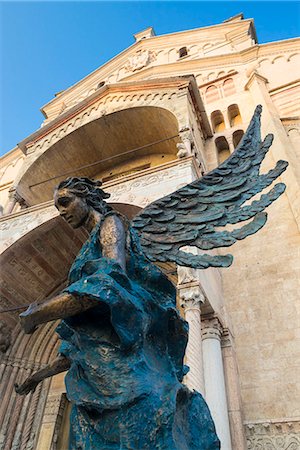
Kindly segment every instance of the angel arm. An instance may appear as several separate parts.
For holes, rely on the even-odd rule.
[[[38,325],[51,321],[59,319],[63,319],[85,311],[95,306],[98,302],[94,299],[82,297],[76,297],[68,293],[62,293],[40,304],[31,304],[27,310],[20,314],[20,323],[25,333],[30,334],[34,331]]]
[[[64,319],[75,315],[85,311],[97,305],[98,301],[87,296],[77,296],[64,292],[40,304],[31,304],[27,310],[20,314],[20,319],[21,325],[24,331],[29,334],[33,332],[37,326],[43,323],[59,319]],[[103,256],[116,260],[125,271],[125,233],[124,226],[121,220],[117,215],[114,214],[107,217],[102,225],[99,238],[103,251]]]
[[[71,364],[69,359],[63,355],[59,355],[54,361],[42,369],[34,373],[24,381],[21,385],[15,384],[15,390],[17,394],[22,395],[26,395],[32,391],[33,393],[40,382],[47,378],[63,372],[69,369]]]
[[[100,232],[100,243],[102,247],[103,256],[115,260],[119,263],[124,271],[126,267],[125,244],[126,236],[124,225],[118,215],[112,214],[105,219]]]

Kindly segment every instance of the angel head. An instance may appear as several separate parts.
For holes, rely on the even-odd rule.
[[[95,181],[84,177],[71,177],[63,181],[55,188],[54,197],[55,205],[62,217],[74,228],[78,228],[86,223],[91,212],[94,210],[101,214],[101,215],[107,212],[110,208],[106,203],[104,199],[109,198],[110,194],[104,192],[100,187],[103,183],[99,180]]]

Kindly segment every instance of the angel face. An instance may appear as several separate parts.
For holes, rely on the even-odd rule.
[[[71,192],[66,188],[55,191],[54,198],[55,205],[59,212],[62,217],[74,228],[78,228],[86,223],[88,219],[90,211],[90,207],[87,203],[85,198],[79,197]]]

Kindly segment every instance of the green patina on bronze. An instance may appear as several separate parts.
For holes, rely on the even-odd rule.
[[[266,174],[260,175],[260,166],[273,141],[273,135],[268,135],[262,142],[260,128],[261,106],[257,106],[250,124],[243,138],[235,152],[224,162],[218,167],[201,178],[165,197],[149,205],[133,220],[132,224],[140,236],[140,240],[143,251],[152,262],[173,262],[179,265],[202,269],[210,267],[227,267],[231,265],[233,259],[232,255],[214,256],[204,254],[194,255],[180,250],[184,245],[194,246],[201,250],[210,250],[214,248],[231,246],[237,241],[257,232],[266,223],[267,215],[263,210],[268,206],[284,192],[286,186],[282,183],[276,184],[268,193],[261,195],[260,199],[254,201],[249,205],[243,206],[245,202],[270,185],[287,167],[288,163],[284,161],[278,161],[275,167]],[[250,223],[234,231],[219,230],[219,227],[244,221],[252,218]]]
[[[55,194],[55,202],[60,213],[74,229],[83,225],[91,234],[77,256],[71,268],[66,289],[59,295],[38,305],[34,304],[20,316],[25,333],[33,332],[38,325],[58,318],[63,319],[57,330],[62,342],[57,359],[49,366],[34,374],[15,390],[20,394],[28,394],[43,379],[68,369],[66,380],[67,395],[72,404],[69,450],[128,449],[193,450],[219,450],[219,443],[208,408],[200,393],[190,391],[181,383],[187,370],[183,363],[189,328],[176,309],[176,289],[164,274],[152,262],[173,262],[179,265],[202,269],[209,267],[228,267],[232,262],[232,256],[193,255],[180,250],[184,245],[194,246],[201,250],[226,247],[256,232],[266,223],[267,215],[263,210],[283,193],[286,185],[279,183],[253,203],[245,205],[247,201],[267,187],[286,169],[288,163],[281,161],[265,175],[259,175],[260,166],[274,138],[269,134],[262,143],[260,135],[261,106],[258,106],[247,131],[237,149],[223,164],[205,176],[148,206],[129,224],[127,220],[107,205],[104,199],[109,196],[98,187],[102,184],[83,178],[70,178],[59,184]],[[240,228],[229,231],[220,228],[250,219],[248,223]]]

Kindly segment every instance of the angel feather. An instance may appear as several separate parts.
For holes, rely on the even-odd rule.
[[[201,178],[152,203],[133,219],[132,225],[139,234],[141,247],[146,256],[153,262],[173,262],[179,265],[202,269],[210,267],[227,267],[231,265],[233,258],[231,254],[214,256],[206,254],[196,255],[182,251],[182,247],[187,245],[196,247],[201,250],[210,250],[215,248],[231,246],[237,241],[257,232],[266,223],[267,213],[263,211],[284,192],[286,186],[282,183],[278,183],[271,189],[249,205],[244,203],[272,184],[288,166],[288,162],[280,160],[272,170],[265,174],[260,175],[260,166],[273,141],[273,135],[269,134],[262,142],[260,130],[261,106],[257,106],[249,126],[237,148],[231,156],[219,166]],[[249,219],[253,220],[240,228],[229,231],[218,229],[229,224],[236,224]]]

